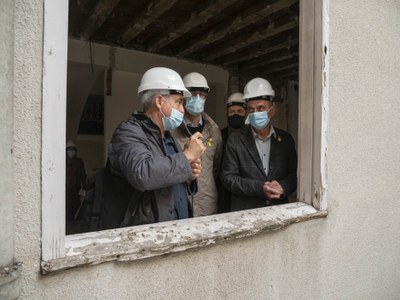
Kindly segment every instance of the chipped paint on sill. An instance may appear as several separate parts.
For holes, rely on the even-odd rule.
[[[42,274],[46,274],[76,267],[81,267],[113,261],[133,261],[187,250],[211,245],[222,242],[255,235],[262,232],[270,232],[282,229],[291,224],[326,216],[327,212],[318,210],[307,204],[298,202],[289,204],[203,217],[145,225],[67,236],[65,241],[66,249],[66,255],[62,258],[41,262],[41,268]]]

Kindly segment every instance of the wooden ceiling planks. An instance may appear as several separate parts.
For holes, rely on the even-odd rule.
[[[269,76],[284,78],[298,76],[299,26],[298,22],[299,10],[299,0],[196,0],[155,0],[151,1],[139,0],[134,1],[124,0],[89,0],[85,3],[75,0],[70,0],[69,36],[83,39],[164,55],[178,57],[221,66],[242,77]]]

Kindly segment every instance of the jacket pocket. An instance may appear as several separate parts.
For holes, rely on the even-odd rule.
[[[145,192],[135,191],[132,196],[127,210],[123,221],[120,227],[133,226],[158,222],[158,210],[154,194],[153,192],[147,191]]]

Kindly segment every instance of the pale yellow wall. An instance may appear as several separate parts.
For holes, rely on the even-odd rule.
[[[222,68],[209,65],[196,63],[163,56],[119,48],[112,48],[108,46],[93,43],[92,47],[94,50],[93,63],[96,68],[105,68],[112,67],[113,73],[112,82],[113,86],[111,98],[118,97],[118,101],[119,108],[111,108],[114,114],[140,105],[136,96],[141,77],[144,72],[150,68],[160,66],[171,68],[177,71],[182,77],[189,72],[198,72],[202,74],[206,77],[209,84],[217,88],[211,91],[211,97],[216,100],[207,102],[206,111],[210,105],[209,110],[217,123],[224,124],[225,120],[224,102],[226,98],[226,93],[228,81],[228,72]],[[76,40],[69,39],[68,57],[70,62],[77,63],[86,64],[86,68],[90,70],[89,44],[85,42]],[[119,117],[125,117],[125,113],[118,116],[113,116],[112,119]],[[110,53],[113,53],[114,58],[109,60]]]
[[[104,167],[105,154],[104,145],[104,136],[100,135],[78,135],[79,124],[86,101],[89,95],[104,95],[104,67],[94,66],[93,71],[89,64],[69,62],[67,76],[67,108],[66,141],[73,141],[78,150],[78,156],[83,159],[88,177],[92,176],[97,169]]]
[[[222,68],[209,65],[190,62],[173,58],[118,48],[112,48],[108,46],[93,43],[93,73],[89,53],[89,43],[70,39],[68,50],[69,63],[68,74],[68,101],[67,132],[68,139],[73,139],[80,146],[89,149],[85,144],[91,145],[91,149],[96,149],[91,153],[86,151],[84,158],[91,163],[90,169],[97,168],[102,163],[104,167],[106,159],[107,146],[111,139],[114,130],[120,122],[127,119],[134,110],[142,110],[141,104],[137,96],[137,91],[142,74],[151,67],[162,66],[171,68],[179,72],[181,76],[194,71],[202,73],[207,79],[209,84],[213,87],[205,108],[212,118],[222,127],[226,125],[225,114],[225,102],[228,79],[228,72]],[[86,98],[93,90],[95,84],[102,75],[104,80],[104,72],[108,67],[112,67],[112,84],[111,95],[106,95],[105,90],[105,118],[103,143],[91,143],[92,138],[83,136],[75,137]],[[114,58],[110,59],[111,52]]]
[[[15,221],[16,260],[23,261],[22,288],[21,299],[282,299],[397,299],[400,293],[400,208],[397,201],[400,190],[398,182],[400,175],[400,141],[397,137],[400,128],[398,88],[400,84],[400,58],[398,54],[400,47],[400,6],[397,0],[375,1],[330,1],[329,24],[329,39],[330,69],[328,73],[327,138],[327,160],[328,218],[293,225],[285,230],[175,255],[129,263],[111,263],[44,276],[39,275],[41,223],[41,122],[42,30],[43,5],[39,0],[30,1],[16,0],[15,37],[15,136],[14,141],[16,206]],[[183,66],[179,71],[183,73],[191,70]]]
[[[112,96],[107,96],[105,106],[105,141],[110,142],[113,132],[120,122],[129,118],[132,112],[142,110],[141,104],[136,95],[139,84],[141,78],[141,74],[121,71],[114,71],[112,74]]]

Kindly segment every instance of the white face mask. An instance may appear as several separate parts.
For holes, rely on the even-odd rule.
[[[70,159],[71,158],[75,157],[76,153],[76,151],[74,150],[67,150],[67,155]]]

